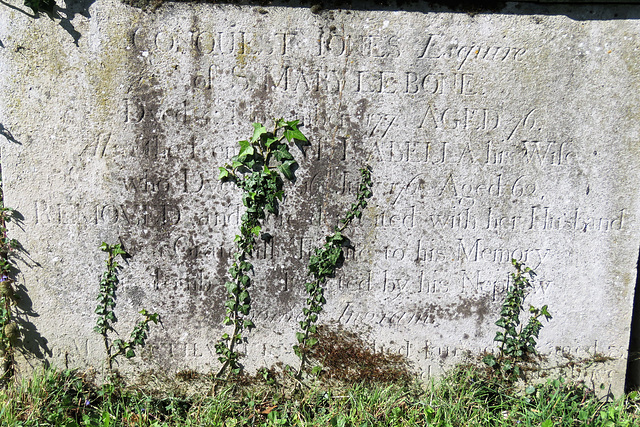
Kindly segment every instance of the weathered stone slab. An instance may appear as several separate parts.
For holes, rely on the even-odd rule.
[[[360,223],[347,230],[353,244],[342,269],[328,285],[326,309],[320,319],[362,334],[375,350],[401,352],[426,378],[493,346],[500,304],[508,285],[512,257],[525,262],[538,273],[530,302],[548,306],[555,318],[541,331],[540,348],[551,366],[600,354],[614,359],[568,374],[621,391],[624,382],[638,252],[640,200],[639,21],[638,7],[597,9],[579,19],[513,4],[501,14],[479,14],[328,10],[315,15],[305,8],[166,4],[154,12],[139,11],[114,1],[98,0],[85,11],[66,7],[66,20],[33,19],[10,8],[0,10],[0,122],[13,136],[2,141],[2,168],[6,203],[21,212],[25,220],[10,231],[24,246],[18,281],[28,293],[29,325],[24,344],[57,366],[100,366],[103,354],[99,337],[93,332],[95,301],[104,258],[98,247],[102,241],[123,243],[132,256],[124,267],[117,311],[121,336],[127,335],[141,306],[160,313],[165,322],[151,332],[151,352],[139,366],[210,371],[218,366],[214,345],[221,335],[225,277],[242,208],[237,190],[216,181],[217,169],[235,153],[237,140],[250,136],[252,122],[281,117],[300,120],[312,146],[295,152],[301,165],[279,215],[264,228],[274,237],[257,250],[252,312],[257,326],[243,349],[249,369],[278,362],[295,363],[292,349],[303,302],[306,261],[354,198],[359,166],[370,164],[375,182],[374,196]],[[615,14],[616,20],[588,20]]]

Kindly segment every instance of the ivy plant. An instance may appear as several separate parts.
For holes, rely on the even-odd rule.
[[[495,323],[500,329],[493,340],[499,344],[498,355],[489,354],[483,358],[484,363],[502,374],[503,378],[509,381],[513,381],[522,375],[522,365],[530,360],[532,356],[537,354],[536,346],[538,337],[543,325],[540,320],[542,316],[548,321],[552,318],[545,304],[541,309],[530,305],[528,310],[529,318],[526,325],[522,324],[520,317],[524,310],[524,301],[531,286],[530,280],[535,276],[535,271],[514,259],[511,260],[517,272],[511,274],[512,284],[508,291],[500,313],[500,319]]]
[[[0,374],[0,383],[5,384],[15,375],[15,348],[20,335],[20,329],[18,325],[15,321],[16,311],[15,307],[18,299],[13,285],[14,267],[10,259],[12,252],[19,248],[19,243],[14,239],[9,239],[8,234],[7,223],[14,218],[14,209],[4,206],[4,197],[0,187],[0,359],[2,362],[2,370]]]
[[[369,167],[360,168],[361,180],[354,203],[341,221],[341,225],[335,227],[333,233],[325,238],[325,244],[321,247],[315,249],[314,254],[310,258],[308,269],[308,274],[313,279],[305,284],[305,289],[308,295],[306,305],[303,309],[303,320],[299,322],[302,331],[296,333],[297,344],[293,347],[295,354],[302,360],[295,378],[300,380],[308,361],[307,356],[312,347],[318,343],[318,339],[314,336],[317,331],[317,322],[319,313],[323,310],[323,306],[326,302],[324,295],[326,280],[334,275],[344,256],[343,247],[348,243],[348,239],[342,234],[344,230],[355,218],[360,218],[368,203],[368,199],[372,196],[371,186],[372,188],[371,173]],[[317,373],[320,367],[313,367],[312,372]]]
[[[46,12],[53,15],[56,5],[55,0],[25,0],[24,5],[32,9],[36,17],[40,11]]]
[[[240,373],[242,366],[239,361],[238,345],[243,339],[243,332],[256,326],[250,318],[251,302],[249,291],[251,280],[249,274],[254,266],[248,261],[252,256],[256,239],[260,234],[263,222],[268,213],[278,215],[279,203],[284,197],[283,178],[293,182],[297,164],[289,149],[289,144],[296,140],[304,142],[308,140],[298,128],[298,121],[287,121],[277,118],[272,129],[268,129],[260,123],[253,123],[254,130],[250,139],[239,141],[239,152],[230,162],[219,168],[219,179],[225,182],[233,182],[242,192],[242,203],[246,209],[241,218],[239,234],[235,236],[236,249],[232,264],[228,271],[229,279],[225,284],[228,296],[225,303],[226,313],[223,321],[224,325],[233,327],[232,333],[224,333],[215,347],[222,365],[215,378],[221,378],[227,369],[234,374]]]
[[[128,255],[120,244],[111,245],[103,242],[99,248],[108,254],[106,262],[106,269],[101,278],[99,294],[97,298],[98,304],[95,312],[98,317],[94,331],[102,336],[105,350],[107,367],[109,372],[113,372],[113,361],[120,356],[127,358],[135,358],[137,348],[143,348],[146,344],[147,335],[150,328],[150,323],[157,324],[160,320],[158,313],[150,313],[144,308],[140,312],[144,318],[134,326],[129,342],[121,339],[110,340],[109,334],[115,331],[114,326],[117,321],[114,311],[116,304],[116,294],[119,283],[118,273],[120,266],[116,259],[119,255],[122,259]]]

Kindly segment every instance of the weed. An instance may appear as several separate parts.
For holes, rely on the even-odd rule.
[[[124,258],[127,254],[120,244],[110,245],[103,242],[99,248],[108,254],[106,262],[106,270],[101,277],[99,294],[97,298],[98,304],[95,313],[99,315],[94,330],[103,337],[107,366],[110,374],[113,374],[113,361],[118,357],[123,355],[127,358],[135,358],[135,349],[145,347],[150,322],[158,324],[160,316],[156,313],[150,313],[144,308],[140,312],[145,318],[136,324],[130,336],[130,342],[119,339],[110,342],[109,333],[115,331],[113,326],[117,321],[114,311],[116,304],[116,294],[119,281],[117,273],[120,267],[116,259],[119,256]]]
[[[367,207],[367,199],[372,196],[371,188],[372,184],[370,170],[367,166],[360,170],[361,174],[361,182],[356,197],[356,202],[352,204],[350,209],[341,221],[341,226],[334,229],[334,233],[326,238],[324,246],[316,249],[309,262],[309,269],[308,273],[314,280],[305,284],[305,288],[308,294],[306,301],[306,306],[303,310],[304,320],[300,321],[301,332],[296,333],[298,344],[294,346],[294,352],[302,360],[295,376],[299,381],[308,360],[307,353],[318,343],[316,323],[326,301],[324,294],[324,285],[327,279],[333,276],[344,257],[343,252],[343,246],[349,241],[342,233],[347,226],[356,218],[360,218],[363,210]],[[318,372],[320,368],[314,367],[313,371]]]
[[[524,274],[528,274],[531,279],[535,276],[535,272],[513,258],[512,262],[517,272],[511,274],[513,284],[508,291],[500,313],[500,318],[496,323],[502,330],[497,332],[494,341],[499,342],[499,352],[497,357],[491,354],[484,357],[483,361],[497,372],[501,373],[502,377],[509,382],[514,382],[522,373],[522,365],[530,361],[532,356],[537,354],[536,347],[536,341],[543,326],[539,319],[542,315],[547,321],[552,318],[545,304],[540,310],[530,304],[529,310],[530,316],[527,324],[523,327],[519,318],[524,309],[524,300],[531,285],[529,280]]]
[[[408,384],[386,383],[317,383],[296,399],[261,386],[226,387],[212,397],[199,394],[188,396],[171,391],[161,394],[150,392],[142,386],[126,387],[119,382],[97,387],[91,377],[75,371],[37,370],[31,378],[13,382],[4,390],[0,390],[0,425],[31,427],[51,425],[62,426],[155,426],[159,427],[220,426],[407,426],[411,425],[458,426],[564,426],[568,427],[591,426],[631,426],[640,425],[638,392],[633,392],[615,401],[601,402],[591,389],[559,379],[549,380],[544,384],[530,387],[523,393],[501,387],[491,390],[495,385],[482,370],[472,366],[460,366],[438,381],[421,388],[414,382]]]
[[[239,374],[242,369],[236,349],[237,344],[243,340],[243,330],[256,327],[249,317],[251,302],[249,291],[251,281],[249,273],[254,267],[248,260],[253,253],[256,237],[260,235],[263,221],[268,213],[277,215],[280,202],[284,195],[282,178],[292,181],[297,163],[289,151],[289,147],[285,140],[290,143],[296,140],[306,142],[306,137],[297,129],[298,121],[287,121],[277,119],[271,132],[261,124],[253,123],[254,131],[250,139],[239,142],[240,149],[238,154],[231,159],[231,163],[219,168],[219,180],[230,181],[242,190],[242,202],[246,209],[241,218],[240,233],[234,237],[237,249],[232,266],[228,270],[231,280],[224,284],[229,296],[225,303],[226,313],[223,324],[233,326],[232,334],[224,333],[215,347],[218,358],[222,365],[216,376],[221,379],[226,369],[230,369],[229,374]]]
[[[0,358],[2,365],[2,369],[0,375],[0,383],[5,384],[15,375],[15,348],[20,336],[20,330],[17,323],[13,320],[16,314],[14,309],[18,300],[13,284],[16,271],[10,259],[12,252],[19,248],[19,243],[14,239],[8,237],[7,223],[13,219],[14,215],[14,209],[4,206],[4,196],[0,188]]]

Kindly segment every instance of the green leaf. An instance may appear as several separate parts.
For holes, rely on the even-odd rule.
[[[228,293],[235,295],[236,294],[238,290],[238,286],[236,283],[230,282],[226,282],[225,284],[226,290],[227,288]]]
[[[285,144],[281,144],[273,154],[274,154],[275,159],[281,162],[284,162],[288,160],[294,160],[294,159],[293,155],[289,152],[289,147]]]
[[[482,360],[484,363],[490,367],[494,367],[495,366],[497,362],[494,356],[492,355],[486,355]]]
[[[297,163],[293,160],[288,160],[283,163],[279,165],[278,164],[278,168],[288,180],[292,181],[294,179],[294,175],[292,171],[291,172],[291,167]]]
[[[285,130],[284,135],[287,140],[287,141],[292,142],[294,139],[306,142],[307,138],[297,129],[289,129]]]
[[[226,168],[222,167],[218,167],[218,168],[220,172],[218,177],[219,178],[217,179],[222,181],[228,178],[229,176],[229,172]]]
[[[246,140],[243,140],[238,142],[240,146],[240,150],[237,157],[239,159],[243,156],[250,155],[248,154],[253,154],[253,149],[252,143]]]
[[[299,122],[298,120],[292,121],[286,123],[286,127],[284,133],[285,138],[290,142],[295,139],[306,142],[307,138],[303,135],[301,131],[298,130],[297,126]]]
[[[304,342],[305,334],[300,332],[296,332],[296,338],[299,344]]]
[[[300,349],[300,346],[296,345],[293,346],[294,352],[299,358],[302,358],[302,353]]]
[[[243,303],[249,299],[249,295],[248,291],[244,290],[239,294],[238,299],[241,303]]]
[[[541,423],[540,427],[553,427],[553,421],[551,419],[547,419]]]
[[[266,146],[264,147],[270,148],[272,144],[276,143],[277,142],[281,139],[280,138],[273,136],[275,137],[267,138],[266,140],[264,145]]]
[[[251,139],[251,143],[254,143],[260,139],[261,135],[267,132],[266,128],[261,124],[259,123],[253,123],[254,130],[253,135]]]

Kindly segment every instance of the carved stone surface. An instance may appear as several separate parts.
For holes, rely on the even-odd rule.
[[[9,232],[23,244],[18,282],[28,296],[20,304],[27,309],[25,347],[59,366],[102,366],[101,338],[92,332],[99,277],[104,267],[100,242],[122,243],[132,256],[122,269],[117,311],[121,338],[126,338],[142,307],[161,313],[164,326],[151,329],[150,352],[141,360],[120,363],[122,371],[137,367],[210,371],[219,366],[213,346],[223,332],[224,284],[242,209],[238,190],[216,180],[218,169],[237,151],[236,141],[250,136],[254,120],[266,123],[277,117],[300,120],[312,146],[292,149],[300,164],[279,214],[263,228],[274,237],[263,241],[256,253],[252,316],[257,326],[242,348],[248,369],[296,361],[291,349],[301,314],[307,260],[354,200],[361,165],[372,167],[375,194],[361,221],[346,231],[352,243],[342,268],[327,286],[327,305],[319,320],[361,334],[374,350],[404,353],[425,379],[494,346],[495,323],[512,271],[511,258],[521,260],[537,272],[529,302],[548,305],[554,319],[542,329],[539,347],[549,367],[600,354],[614,359],[564,373],[620,392],[624,383],[638,252],[640,200],[640,104],[639,9],[635,7],[558,9],[516,5],[495,14],[407,11],[326,10],[316,15],[306,8],[222,5],[166,4],[152,12],[130,8],[114,1],[98,0],[83,11],[68,6],[58,19],[34,19],[5,6],[0,11],[0,122],[3,126],[2,171],[6,205],[17,209],[24,219]]]

